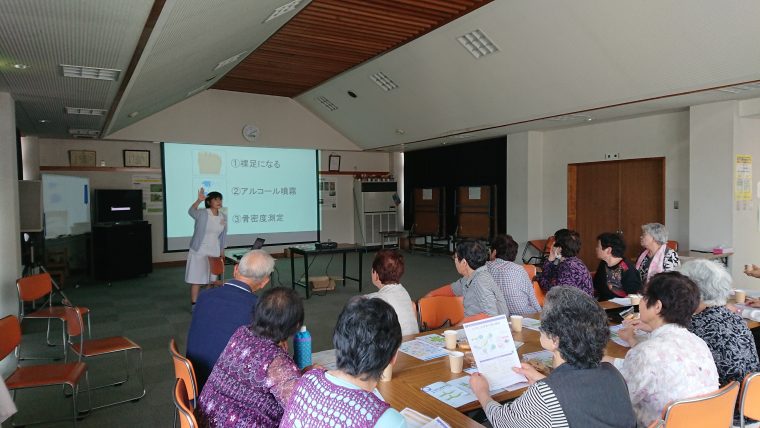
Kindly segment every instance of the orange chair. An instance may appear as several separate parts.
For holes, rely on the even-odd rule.
[[[491,316],[487,314],[483,313],[473,315],[463,318],[461,322],[456,324],[462,324],[466,323],[480,320],[488,318],[492,317]]]
[[[666,242],[666,246],[676,252],[679,250],[679,245],[678,241],[672,240],[670,240]]]
[[[42,273],[20,278],[16,281],[19,300],[19,311],[21,322],[25,319],[46,319],[48,322],[47,326],[46,341],[48,346],[57,346],[50,342],[50,327],[52,319],[56,319],[62,322],[62,344],[64,357],[66,353],[65,311],[63,306],[52,306],[53,287],[54,283],[49,273],[45,272]],[[41,308],[30,313],[25,313],[25,303],[34,303],[44,298],[48,298]],[[85,307],[80,307],[82,314],[87,315],[88,323],[88,330],[91,331],[90,324],[89,309]],[[16,353],[20,359],[50,359],[35,357],[20,358],[20,345]]]
[[[541,288],[539,284],[535,279],[537,275],[537,270],[535,265],[527,264],[522,264],[532,282],[535,294],[539,305],[543,307],[544,303],[545,293]]]
[[[174,339],[172,338],[169,344],[169,351],[174,364],[175,378],[183,380],[183,384],[186,388],[185,395],[193,409],[195,407],[195,402],[198,394],[196,377],[193,366],[191,361],[179,353]],[[175,417],[174,426],[176,426],[177,413],[175,411]]]
[[[79,385],[83,375],[87,383],[88,397],[90,407],[92,403],[89,394],[89,382],[86,365],[80,362],[62,364],[52,364],[17,367],[5,381],[9,390],[13,391],[14,400],[17,390],[24,389],[62,385],[64,389],[68,385],[72,390],[73,422],[75,427],[79,412],[77,404],[77,397],[79,393]],[[21,339],[21,325],[15,316],[10,315],[0,319],[0,360],[4,359],[19,346]],[[41,422],[29,422],[28,424],[36,424]]]
[[[551,250],[556,240],[554,236],[551,236],[545,239],[532,240],[528,241],[521,257],[524,264],[543,264],[548,257]],[[526,254],[530,248],[539,253],[538,255],[534,255],[526,259]]]
[[[454,325],[460,323],[464,318],[463,297],[459,296],[450,297],[448,296],[434,296],[432,297],[423,297],[417,302],[420,328],[420,331],[431,330],[441,328],[447,325]]]
[[[84,340],[82,316],[79,308],[71,306],[65,306],[67,333],[71,338],[79,337],[79,343],[70,343],[69,347],[78,357],[79,361],[85,358],[96,357],[119,352],[125,352],[126,371],[126,375],[125,379],[114,383],[88,388],[91,389],[98,389],[111,386],[116,386],[121,385],[127,382],[129,378],[129,351],[134,350],[139,352],[139,363],[137,369],[140,375],[140,383],[142,392],[135,396],[119,401],[92,407],[92,409],[97,409],[111,406],[131,401],[136,401],[143,397],[146,393],[144,383],[142,364],[142,348],[128,338],[121,336],[117,336],[99,339]]]
[[[175,406],[180,417],[180,428],[197,428],[198,424],[193,412],[192,408],[190,405],[187,393],[187,388],[182,378],[178,378],[176,382],[174,390],[173,399]]]
[[[742,383],[742,389],[740,405],[740,427],[745,428],[746,424],[745,418],[760,420],[760,372],[755,372],[747,375]]]
[[[733,415],[739,389],[739,384],[734,381],[714,392],[696,397],[672,401],[666,405],[661,419],[650,424],[649,428],[661,427],[666,428],[721,427],[732,427]]]
[[[213,257],[209,256],[208,258],[210,269],[210,274],[217,277],[214,280],[210,279],[209,284],[214,287],[223,285],[224,281],[225,266],[223,257]]]

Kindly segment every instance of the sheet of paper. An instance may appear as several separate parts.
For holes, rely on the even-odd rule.
[[[481,188],[479,187],[469,187],[468,190],[468,198],[471,200],[477,200],[481,199]]]
[[[433,420],[433,419],[412,409],[407,407],[403,409],[400,413],[406,421],[408,428],[422,428]]]
[[[522,359],[524,361],[531,361],[529,360],[537,361],[543,364],[548,367],[553,367],[553,355],[551,351],[545,350],[523,354]]]
[[[540,320],[538,320],[530,318],[524,318],[523,321],[523,328],[525,328],[530,329],[535,331],[539,331],[541,323]]]
[[[434,189],[429,189],[423,188],[422,191],[422,199],[425,200],[432,200],[433,198],[433,194],[432,190]]]
[[[418,340],[410,340],[412,341],[403,342],[398,350],[411,356],[425,361],[449,355],[448,352],[441,348]]]
[[[421,341],[428,344],[441,348],[445,347],[445,340],[444,336],[437,334],[428,334],[430,335],[420,336],[415,339],[416,340]]]
[[[513,371],[512,367],[520,367],[520,361],[506,316],[501,315],[486,319],[467,323],[463,325],[479,371],[488,381],[492,389],[504,388],[513,384],[528,381],[525,377]]]
[[[622,306],[631,306],[631,299],[629,298],[623,298],[617,297],[619,298],[608,299],[612,302]]]
[[[451,428],[449,424],[448,424],[439,417],[437,417],[421,428]]]
[[[312,354],[312,364],[321,366],[328,370],[333,370],[337,369],[336,362],[335,349],[330,349],[328,350],[321,351]]]
[[[622,346],[627,347],[631,347],[628,343],[619,336],[619,331],[625,327],[621,324],[610,327],[610,331],[611,335],[610,339],[614,342]],[[640,342],[649,338],[648,334],[640,330],[635,330],[635,338]]]
[[[422,388],[423,391],[443,402],[455,408],[465,405],[476,400],[476,397],[469,388],[465,389],[443,382],[436,382]]]

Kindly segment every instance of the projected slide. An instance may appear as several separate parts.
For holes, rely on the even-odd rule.
[[[236,146],[202,145],[171,143],[163,143],[163,158],[165,214],[165,246],[167,251],[187,250],[193,231],[194,221],[186,212],[197,196],[198,189],[202,187],[208,192],[217,191],[223,194],[223,206],[228,219],[227,247],[248,246],[258,237],[266,239],[266,244],[280,244],[315,241],[319,239],[319,218],[317,190],[317,154],[316,150],[256,148]]]

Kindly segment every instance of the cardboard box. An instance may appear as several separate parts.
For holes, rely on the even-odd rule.
[[[311,276],[309,282],[309,283],[313,291],[334,291],[336,283],[334,279],[333,279],[328,276]]]

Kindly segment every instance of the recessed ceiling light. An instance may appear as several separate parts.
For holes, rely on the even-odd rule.
[[[51,120],[44,119],[40,119],[39,122],[40,123],[44,124],[45,123],[49,123],[50,121]]]
[[[18,63],[13,65],[13,67],[17,69],[21,69],[21,70],[29,68],[29,65],[25,64]]]
[[[134,111],[134,112],[128,114],[129,119],[130,118],[133,118],[137,116],[139,113],[138,111]]]
[[[268,18],[263,21],[265,23],[270,21],[278,17],[288,13],[296,9],[300,4],[304,0],[295,0],[278,7],[270,14]]]
[[[324,96],[320,96],[315,98],[318,102],[319,102],[325,107],[331,111],[335,111],[339,108],[337,106]]]
[[[213,70],[215,71],[228,65],[234,63],[238,62],[241,58],[242,57],[248,53],[248,51],[243,51],[233,56],[218,63],[214,69]]]
[[[396,129],[395,132],[399,135],[404,135],[405,133],[406,132],[402,129]]]
[[[122,70],[103,68],[60,64],[62,75],[66,77],[113,81],[117,80]]]
[[[101,109],[92,108],[70,107],[64,107],[67,114],[77,115],[96,116],[104,116],[107,112],[107,110]]]
[[[742,84],[723,88],[716,89],[716,91],[727,93],[736,94],[743,93],[748,91],[760,89],[760,82],[755,82],[751,83]]]
[[[389,91],[398,88],[398,85],[391,79],[387,75],[382,72],[379,72],[369,76],[371,80],[377,84],[381,88],[385,91]]]
[[[463,35],[457,38],[460,44],[464,47],[477,59],[482,57],[499,51],[499,49],[486,35],[482,30],[477,29],[473,31]]]

